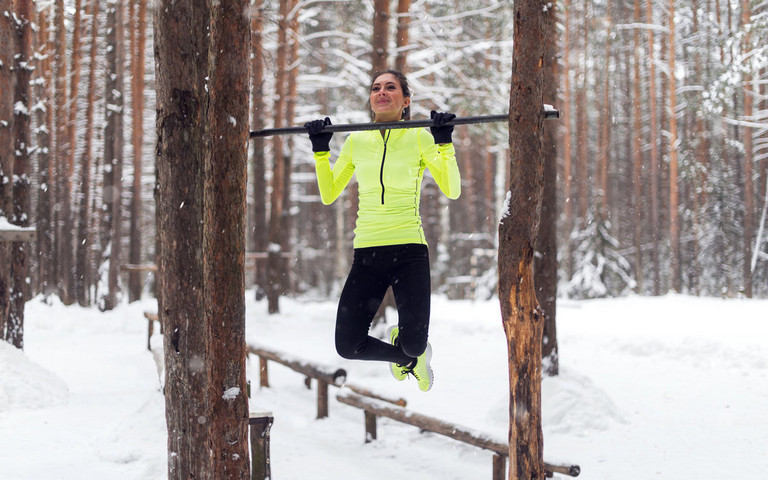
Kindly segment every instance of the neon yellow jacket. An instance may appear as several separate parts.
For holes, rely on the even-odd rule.
[[[450,199],[458,198],[461,190],[460,177],[453,144],[436,145],[430,132],[423,128],[386,130],[383,138],[379,130],[356,132],[348,136],[332,169],[330,165],[330,152],[318,152],[314,154],[316,171],[322,202],[327,205],[335,201],[355,174],[359,189],[358,213],[353,244],[355,248],[416,243],[426,245],[419,209],[421,186],[424,171],[427,167],[440,189]]]

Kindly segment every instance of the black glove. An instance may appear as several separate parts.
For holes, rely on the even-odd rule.
[[[303,127],[307,128],[312,145],[312,152],[326,152],[330,151],[330,143],[333,133],[324,131],[325,125],[331,125],[331,120],[327,117],[323,120],[316,120],[305,123]]]
[[[430,116],[435,126],[429,128],[436,144],[443,144],[452,143],[452,134],[454,127],[451,125],[444,125],[448,122],[456,117],[456,115],[452,113],[439,113],[433,110],[430,115]]]

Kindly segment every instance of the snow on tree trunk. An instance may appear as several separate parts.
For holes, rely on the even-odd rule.
[[[15,62],[16,80],[14,92],[14,110],[13,135],[15,142],[13,176],[13,214],[11,218],[12,223],[21,227],[28,227],[30,223],[29,214],[30,205],[29,180],[28,171],[30,163],[30,81],[32,69],[30,62],[32,49],[32,25],[35,6],[31,0],[20,0],[15,3],[16,35],[16,51]],[[23,348],[25,302],[29,294],[27,261],[29,246],[28,242],[12,242],[11,247],[11,269],[12,273],[9,315],[5,338],[17,348]]]

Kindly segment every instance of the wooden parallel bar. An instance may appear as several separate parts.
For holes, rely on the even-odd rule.
[[[449,437],[459,441],[503,455],[508,455],[508,446],[485,435],[445,421],[410,411],[400,407],[391,407],[376,400],[367,398],[354,394],[337,395],[337,400],[342,403],[362,409],[378,416],[383,416],[397,421],[415,426],[421,429]]]
[[[322,380],[330,384],[342,384],[346,378],[346,371],[343,369],[314,364],[295,358],[289,358],[288,356],[261,346],[249,345],[249,352],[258,356],[284,365],[308,377]]]
[[[260,381],[262,387],[269,387],[267,364],[267,360],[274,361],[290,368],[306,376],[306,383],[309,388],[312,378],[317,379],[317,417],[318,419],[327,417],[329,412],[328,399],[328,385],[339,385],[343,384],[346,378],[346,370],[314,364],[293,358],[289,358],[285,355],[265,348],[249,345],[249,352],[258,356],[260,360]]]
[[[372,391],[363,387],[362,387],[348,383],[344,383],[344,388],[346,388],[357,394],[367,397],[379,400],[395,405],[402,407],[406,407],[407,403],[406,399],[400,398],[395,398],[386,396]]]
[[[509,446],[484,434],[447,422],[431,417],[410,411],[404,408],[392,407],[374,399],[367,398],[354,394],[345,394],[336,396],[339,402],[364,410],[366,427],[366,442],[376,438],[375,416],[382,416],[460,441],[495,453],[493,463],[495,480],[499,474],[499,470],[503,471],[502,461],[509,456]],[[544,462],[546,471],[577,477],[580,473],[580,467],[576,465],[555,465]]]

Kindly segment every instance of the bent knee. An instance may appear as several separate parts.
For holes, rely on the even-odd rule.
[[[427,340],[426,336],[417,338],[403,338],[402,336],[398,339],[401,350],[408,356],[412,358],[416,358],[423,354],[426,349],[427,344]]]
[[[337,339],[335,345],[338,355],[345,359],[357,359],[359,356],[359,346],[356,344],[351,342],[347,342]]]

